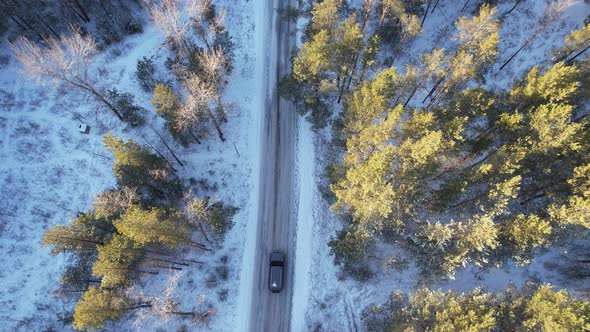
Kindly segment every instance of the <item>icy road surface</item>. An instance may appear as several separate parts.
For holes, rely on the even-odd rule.
[[[262,130],[261,141],[259,199],[256,239],[256,247],[253,272],[253,282],[249,321],[249,331],[286,331],[290,329],[293,280],[295,232],[296,228],[295,193],[295,150],[297,126],[297,116],[290,103],[278,97],[277,85],[281,77],[289,72],[291,50],[295,49],[295,23],[281,18],[276,9],[297,5],[293,0],[265,2],[264,43],[264,62],[263,89]],[[281,250],[286,256],[284,289],[278,294],[269,292],[269,255],[272,250]]]

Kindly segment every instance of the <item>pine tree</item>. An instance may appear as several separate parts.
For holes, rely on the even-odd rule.
[[[126,212],[121,219],[115,222],[115,226],[120,233],[141,245],[152,244],[163,244],[173,249],[182,243],[199,245],[191,241],[191,231],[177,211],[166,211],[157,208],[143,209],[137,206],[132,206]]]
[[[590,305],[587,303],[571,299],[566,291],[554,291],[550,285],[542,285],[533,291],[526,292],[522,295],[524,304],[523,316],[518,318],[522,320],[516,330],[536,330],[562,332],[571,331],[582,331],[590,328]],[[521,310],[514,310],[518,312]]]
[[[434,104],[439,97],[446,91],[481,75],[486,69],[495,59],[498,53],[499,29],[499,20],[494,18],[496,10],[485,3],[480,9],[479,15],[469,19],[465,17],[459,18],[456,24],[458,31],[454,37],[460,44],[459,48],[449,61],[449,66],[445,73],[434,85],[424,100],[431,96],[430,105]]]
[[[208,207],[208,215],[205,221],[207,225],[217,236],[222,237],[233,227],[233,217],[239,209],[233,206],[227,205],[220,201],[216,202],[212,202]]]
[[[110,289],[115,288],[128,286],[131,281],[130,273],[134,271],[134,266],[141,257],[142,253],[139,246],[130,239],[120,235],[115,235],[107,244],[97,246],[98,253],[97,258],[92,268],[92,274],[102,279],[101,287]]]
[[[563,54],[560,59],[565,59],[569,57],[567,60],[568,63],[571,63],[590,48],[590,23],[580,29],[572,31],[565,39],[566,44],[561,51]]]
[[[124,188],[105,191],[95,197],[95,202],[92,203],[93,213],[98,218],[112,221],[119,218],[125,211],[130,206],[139,202],[140,198],[139,194],[135,188],[123,187]]]
[[[590,303],[573,299],[566,291],[554,291],[550,285],[540,285],[529,282],[520,290],[512,286],[504,291],[493,294],[484,292],[481,287],[467,293],[457,293],[452,291],[430,290],[422,287],[406,296],[399,291],[393,294],[387,303],[369,308],[365,321],[369,330],[396,331],[555,331],[583,331],[589,328],[590,320]]]
[[[97,245],[101,245],[114,231],[112,225],[108,222],[95,216],[92,212],[81,214],[76,218],[71,221],[70,225],[54,226],[46,231],[43,236],[42,243],[43,247],[52,246],[51,254],[54,255],[65,252],[74,252],[81,253],[95,250]]]
[[[311,41],[304,43],[300,51],[300,55],[293,61],[293,76],[297,81],[304,82],[318,82],[325,77],[325,73],[334,65],[331,62],[331,53],[333,47],[331,43],[329,34],[326,30],[322,30],[313,36]]]
[[[358,134],[364,129],[376,120],[382,118],[389,108],[394,106],[392,102],[400,80],[400,76],[395,68],[390,68],[379,73],[373,80],[365,82],[353,93],[345,100],[344,115],[344,137],[347,138],[351,135]]]
[[[332,36],[332,33],[335,29],[339,19],[339,12],[342,6],[343,2],[342,0],[325,0],[321,2],[314,2],[311,14],[312,16],[309,34],[314,35],[323,30],[327,33],[328,36]]]
[[[397,150],[392,146],[387,146],[381,151],[375,152],[363,163],[348,170],[344,179],[337,183],[332,185],[331,188],[338,200],[331,208],[339,213],[350,213],[363,224],[368,224],[367,228],[375,229],[377,231],[382,231],[384,220],[390,217],[393,211],[392,202],[395,202],[397,197],[392,184],[388,179],[391,171],[390,168]]]
[[[336,264],[342,264],[345,270],[352,271],[365,264],[367,254],[369,248],[372,243],[372,237],[367,231],[361,228],[347,229],[337,232],[336,238],[332,238],[328,245],[330,248],[330,253],[334,255]]]
[[[133,306],[130,300],[116,291],[99,288],[91,287],[83,294],[82,298],[75,308],[73,318],[73,327],[78,330],[89,330],[100,329],[105,326],[106,321],[119,319]]]
[[[548,209],[552,221],[561,228],[565,230],[570,229],[575,234],[585,236],[590,228],[590,163],[574,168],[574,175],[568,181],[573,193],[564,204],[552,204]]]
[[[518,262],[526,262],[530,261],[531,252],[536,249],[547,245],[553,232],[550,222],[536,215],[529,215],[519,214],[514,218],[506,221],[500,227],[500,234],[502,245],[506,247],[512,257]]]
[[[199,143],[201,142],[188,127],[184,132],[177,126],[178,113],[181,108],[181,100],[174,92],[170,86],[161,83],[155,84],[154,94],[151,100],[151,104],[155,107],[157,112],[166,120],[166,127],[175,139],[185,147],[189,145],[189,135],[191,136]]]
[[[346,89],[348,80],[352,78],[356,71],[356,61],[362,50],[363,46],[363,33],[357,22],[357,16],[354,14],[338,25],[334,33],[334,40],[331,59],[332,63],[337,64],[337,85],[340,89],[338,96],[338,101],[339,103],[345,90]]]
[[[571,103],[579,85],[578,79],[579,79],[578,69],[574,66],[566,66],[562,61],[550,67],[545,73],[540,73],[538,67],[533,67],[527,74],[524,80],[516,84],[511,93],[511,96],[517,108],[526,108],[530,106],[537,106],[549,102],[560,102]]]
[[[103,141],[107,149],[113,153],[115,160],[113,164],[113,169],[119,186],[124,187],[137,188],[140,193],[147,193],[150,198],[167,199],[173,201],[179,198],[182,192],[182,186],[180,182],[173,172],[166,163],[166,161],[151,153],[146,149],[131,140],[124,141],[115,137],[110,133],[103,137]]]

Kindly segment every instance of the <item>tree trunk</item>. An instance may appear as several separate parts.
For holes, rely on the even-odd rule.
[[[362,39],[363,41],[365,38],[365,34],[368,20],[370,16],[371,12],[371,8],[374,2],[372,0],[371,2],[368,6],[367,4],[368,9],[365,10],[363,18],[361,25],[361,29]],[[349,78],[346,89],[349,90],[352,80],[352,78],[356,69],[359,60],[361,56],[362,50],[355,56],[353,70]],[[366,62],[364,62],[362,68],[363,72],[366,65]],[[362,78],[358,81],[362,83]]]
[[[187,129],[190,134],[195,140],[198,144],[201,144],[201,141],[199,140],[191,129]]]
[[[438,87],[445,79],[450,71],[450,67],[445,74],[445,75],[440,78],[435,84],[433,87],[425,97],[422,102],[423,103],[425,103],[428,98],[435,92]]]
[[[173,311],[169,311],[168,313],[180,316],[189,316],[194,317],[195,313],[193,312],[187,312]]]
[[[140,303],[142,304],[136,304],[138,305],[131,307],[125,309],[127,310],[133,310],[143,308],[151,307],[153,305],[149,303]]]
[[[460,11],[460,13],[463,13],[470,1],[471,0],[467,0],[464,5]]]
[[[523,1],[521,0],[517,0],[517,1],[513,7],[507,12],[506,13],[506,14],[502,16],[504,16],[512,13],[512,11]]]
[[[71,240],[88,243],[95,245],[104,245],[104,242],[100,241],[82,238],[71,237],[65,236],[57,236],[54,238],[66,240]]]
[[[61,40],[61,38],[53,29],[44,19],[35,13],[33,13],[47,28],[57,39],[57,40]]]
[[[78,0],[70,0],[70,3],[74,4],[78,9],[79,11],[78,15],[79,14],[88,24],[90,21],[90,19],[87,13],[83,7]]]
[[[219,123],[217,119],[209,107],[206,107],[206,109],[210,118],[212,121],[218,134],[218,135],[222,142],[225,142],[225,139]]]
[[[123,168],[120,169],[126,174],[126,175],[131,177],[135,180],[144,185],[152,189],[162,196],[163,197],[167,196],[166,195],[162,190],[142,180],[136,179],[138,178],[134,176],[127,171]]]
[[[153,264],[155,265],[144,265],[145,267],[150,268],[156,268],[169,269],[178,271],[182,271],[182,268],[177,267],[170,265],[167,266],[163,265],[159,265]]]
[[[202,223],[199,223],[199,227],[202,234],[207,242],[211,242],[207,236]]]
[[[423,25],[427,16],[429,10],[431,5],[432,0],[429,0],[427,6],[427,8],[426,9],[420,26],[423,27]]]
[[[115,114],[122,122],[126,122],[123,116],[117,108],[113,105],[101,94],[99,92],[88,86],[86,90],[90,92],[92,94],[100,101],[104,104],[115,113]]]
[[[216,104],[217,102],[216,112],[217,112],[221,122],[223,123],[227,123],[228,121],[226,116],[221,98],[221,89],[218,89],[217,93],[217,97]]]
[[[582,120],[590,115],[590,112],[586,112],[588,113],[583,114],[572,121],[578,123]]]
[[[499,68],[499,71],[503,70],[518,54],[532,42],[537,35],[545,29],[548,24],[544,24],[532,34],[518,50]]]
[[[520,203],[521,206],[525,205],[531,201],[532,201],[539,198],[545,197],[547,194],[546,192],[542,192],[538,194],[535,194],[537,195],[527,197],[526,199],[521,202]]]
[[[575,55],[570,59],[565,62],[569,65],[570,65],[574,62],[573,61],[589,49],[590,49],[590,45],[589,45],[583,49]]]
[[[433,7],[431,11],[431,14],[435,12],[434,11],[437,7],[440,1],[441,0],[437,0]]]
[[[204,245],[200,243],[192,241],[193,240],[186,240],[186,243],[191,246],[205,251],[212,251],[212,250],[208,248]]]
[[[481,193],[471,198],[461,201],[458,203],[449,207],[452,209],[453,209],[461,206],[465,204],[476,200],[486,195],[485,191],[484,193]]]
[[[154,146],[146,140],[146,142],[160,157],[161,158],[166,161],[166,162],[171,169],[174,173],[175,175],[176,171],[176,170],[167,158]]]
[[[159,132],[154,128],[154,130],[157,135],[168,150],[173,156],[177,162],[182,166],[180,167],[184,167],[184,164],[182,163],[174,152],[166,142]]]
[[[190,266],[189,264],[175,261],[163,259],[161,259],[154,257],[149,257],[148,260],[152,260],[161,262],[166,263],[185,266]]]
[[[417,84],[410,95],[409,96],[403,105],[403,108],[407,108],[406,107],[413,97],[419,88],[420,86],[420,84]]]

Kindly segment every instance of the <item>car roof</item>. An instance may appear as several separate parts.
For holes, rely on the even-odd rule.
[[[278,251],[272,251],[270,255],[271,261],[275,262],[276,261],[280,262],[284,262],[284,255],[282,252]]]
[[[283,271],[282,267],[278,266],[272,266],[271,268],[271,272],[270,281],[271,289],[273,289],[277,290],[282,288],[282,277]]]

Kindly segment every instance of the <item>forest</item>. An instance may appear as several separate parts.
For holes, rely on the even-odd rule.
[[[323,158],[327,165],[323,173],[327,180],[320,190],[344,227],[328,242],[332,255],[345,274],[369,283],[374,274],[369,263],[379,243],[395,243],[411,253],[425,286],[438,279],[453,278],[457,271],[473,265],[482,268],[500,267],[510,262],[525,266],[550,247],[564,248],[576,239],[587,239],[590,226],[590,122],[588,109],[590,62],[586,52],[590,46],[590,19],[579,29],[570,32],[546,61],[532,65],[523,77],[512,77],[507,90],[490,87],[490,77],[518,57],[526,57],[526,47],[570,7],[572,1],[548,1],[542,19],[514,54],[499,53],[501,23],[521,1],[515,1],[513,9],[498,13],[496,1],[479,1],[470,15],[464,8],[449,32],[451,48],[434,48],[419,54],[404,54],[404,50],[422,33],[422,25],[440,1],[365,0],[357,7],[344,0],[326,0],[312,4],[300,51],[293,60],[293,72],[281,81],[282,96],[291,100],[317,131],[330,130],[331,143]],[[555,291],[549,285],[532,284],[520,289],[509,289],[500,294],[490,294],[481,289],[465,294],[421,289],[410,295],[393,294],[389,303],[366,310],[367,330],[415,331],[504,330],[582,331],[590,327],[589,303],[574,299],[564,291]],[[581,260],[578,268],[588,270],[587,263]]]

